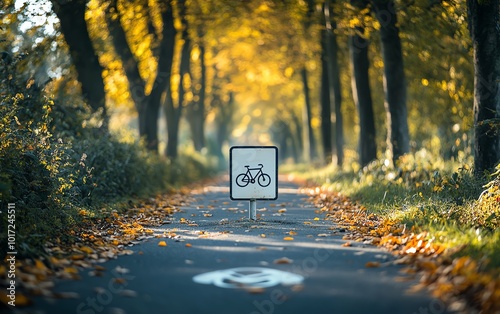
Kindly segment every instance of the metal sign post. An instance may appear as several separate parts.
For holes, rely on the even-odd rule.
[[[274,146],[234,146],[230,148],[230,198],[233,200],[249,200],[249,220],[256,220],[256,200],[276,200],[278,196],[278,149]]]
[[[256,220],[256,201],[255,199],[251,199],[250,201],[249,212],[249,219],[252,220]]]

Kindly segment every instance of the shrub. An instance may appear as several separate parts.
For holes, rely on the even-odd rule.
[[[92,116],[86,106],[78,99],[68,102],[55,101],[45,96],[41,88],[31,79],[25,80],[16,72],[18,60],[14,60],[8,64],[0,63],[0,93],[2,97],[0,108],[0,208],[6,211],[9,203],[14,203],[16,211],[16,248],[20,256],[31,256],[43,253],[43,245],[47,239],[60,238],[68,233],[64,231],[77,226],[80,221],[80,209],[93,210],[126,198],[146,196],[158,192],[175,183],[186,183],[210,174],[207,170],[210,165],[205,157],[194,154],[183,154],[175,161],[170,161],[147,151],[141,142],[128,140],[116,134],[91,126]],[[7,244],[7,215],[1,214],[0,247],[5,248]],[[9,250],[2,249],[0,258]]]

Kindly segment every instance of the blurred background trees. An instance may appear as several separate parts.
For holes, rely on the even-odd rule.
[[[391,164],[404,154],[424,149],[445,159],[464,160],[472,154],[474,126],[474,73],[473,48],[468,26],[467,6],[480,7],[477,1],[456,0],[431,2],[423,0],[407,2],[395,0],[351,1],[290,0],[280,1],[178,0],[174,1],[136,0],[36,0],[28,1],[6,1],[3,7],[2,49],[7,59],[22,55],[26,66],[18,65],[17,72],[26,78],[32,77],[48,97],[61,100],[61,108],[73,109],[68,100],[79,94],[90,112],[95,126],[107,130],[129,128],[144,140],[148,150],[175,159],[180,151],[191,150],[224,158],[230,145],[278,145],[283,161],[344,164],[344,153],[349,159],[347,166],[362,167],[376,159],[384,159]]]

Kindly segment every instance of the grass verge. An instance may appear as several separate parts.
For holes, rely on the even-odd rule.
[[[404,156],[393,167],[383,161],[375,161],[363,169],[346,168],[342,169],[332,166],[306,171],[300,167],[296,170],[287,170],[319,187],[314,193],[318,202],[324,205],[329,216],[341,224],[348,222],[354,240],[368,241],[388,248],[398,255],[410,257],[405,261],[413,265],[411,270],[427,273],[420,278],[422,285],[431,287],[434,294],[452,304],[455,309],[466,311],[472,309],[493,312],[500,310],[500,216],[500,169],[483,180],[476,179],[467,163],[445,162],[423,150],[411,155]],[[343,196],[360,207],[350,214],[334,204]]]

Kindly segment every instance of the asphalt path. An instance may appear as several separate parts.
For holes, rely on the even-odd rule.
[[[373,246],[360,243],[345,246],[342,237],[345,231],[326,220],[299,190],[297,185],[286,181],[279,182],[279,198],[274,201],[257,201],[258,221],[248,220],[249,201],[230,201],[227,180],[221,180],[218,184],[208,185],[192,192],[188,205],[181,207],[170,222],[154,229],[155,234],[166,237],[151,237],[129,248],[135,252],[101,264],[107,269],[101,277],[92,276],[83,270],[81,280],[58,280],[54,290],[61,292],[76,292],[79,298],[59,299],[34,298],[35,304],[20,313],[79,313],[83,314],[104,313],[109,314],[162,313],[185,314],[206,313],[228,314],[321,313],[367,313],[374,314],[399,313],[403,314],[424,313],[438,314],[447,313],[444,304],[424,292],[412,293],[407,291],[417,282],[397,280],[402,266],[392,264],[393,256],[387,252]],[[381,267],[370,268],[365,265],[374,261],[382,263]],[[166,246],[159,246],[160,241],[165,241]]]

